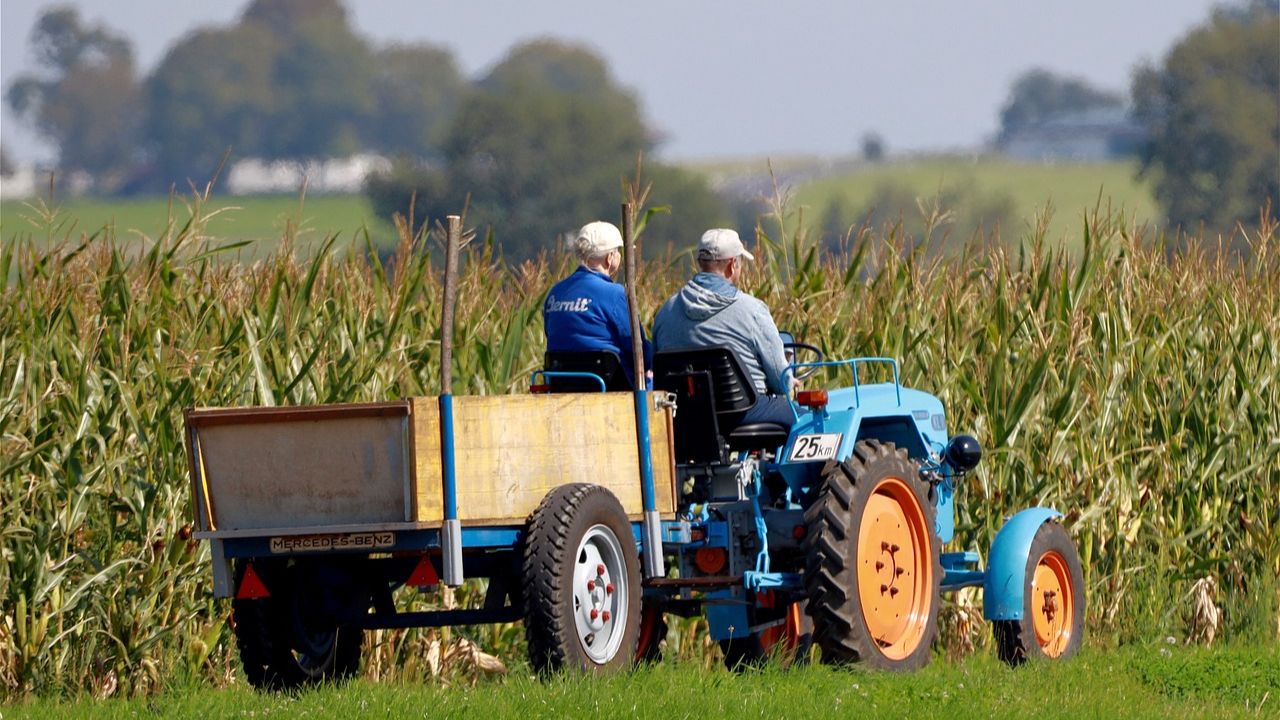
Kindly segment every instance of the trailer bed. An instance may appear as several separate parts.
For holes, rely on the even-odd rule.
[[[435,397],[417,397],[397,402],[291,407],[191,409],[186,416],[195,516],[202,537],[218,538],[375,530],[435,529],[441,526],[444,508],[439,407]],[[610,488],[633,519],[643,515],[633,394],[627,393],[547,395],[461,396],[453,397],[458,517],[465,526],[521,525],[551,488],[569,482],[589,482]],[[651,443],[657,510],[664,514],[674,513],[676,492],[670,408],[651,407]]]

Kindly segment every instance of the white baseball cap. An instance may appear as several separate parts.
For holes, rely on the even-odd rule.
[[[609,251],[624,246],[621,234],[617,227],[611,223],[604,221],[595,221],[583,226],[579,231],[574,241],[573,246],[580,256],[588,258],[601,256]]]
[[[736,230],[721,228],[707,230],[702,236],[697,249],[697,255],[699,259],[714,260],[722,260],[742,256],[749,260],[755,260],[754,256],[745,249]]]

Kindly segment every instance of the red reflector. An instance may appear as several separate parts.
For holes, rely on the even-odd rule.
[[[798,524],[793,527],[793,537],[797,540],[803,540],[807,533],[806,526],[802,524]]]
[[[261,580],[251,564],[248,565],[242,578],[238,592],[236,596],[237,599],[256,599],[270,597],[269,591]]]
[[[550,392],[550,384],[535,384],[530,386],[530,392],[534,394],[546,394]]]
[[[796,402],[801,405],[815,409],[825,407],[828,402],[828,393],[824,388],[817,390],[806,390],[798,392],[796,396]]]
[[[415,587],[434,586],[439,584],[439,579],[436,571],[430,559],[426,555],[422,555],[406,583],[406,585]]]

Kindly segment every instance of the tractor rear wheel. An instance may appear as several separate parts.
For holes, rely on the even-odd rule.
[[[322,604],[306,572],[297,566],[258,562],[253,566],[271,593],[269,597],[233,600],[232,612],[235,635],[246,678],[256,689],[291,690],[331,680],[343,680],[358,673],[363,639],[363,629],[321,615],[318,609]],[[237,568],[237,586],[248,564],[239,564]]]
[[[1066,530],[1055,520],[1041,525],[1033,539],[1025,568],[1024,607],[1022,620],[993,621],[993,630],[999,658],[1011,666],[1017,666],[1029,659],[1065,659],[1077,653],[1083,638],[1085,600],[1082,568],[1077,550]]]
[[[892,444],[867,439],[856,444],[852,456],[842,462],[828,461],[817,497],[806,513],[806,566],[805,579],[816,642],[822,650],[825,663],[862,663],[882,669],[910,670],[928,663],[931,643],[936,633],[941,584],[940,543],[935,531],[935,508],[928,500],[928,484],[920,477],[918,464]]]
[[[614,669],[630,665],[636,655],[641,615],[641,589],[639,559],[630,522],[616,496],[601,486],[580,483],[560,486],[549,492],[531,516],[524,550],[523,579],[526,636],[531,664],[540,673],[570,669],[590,671]]]

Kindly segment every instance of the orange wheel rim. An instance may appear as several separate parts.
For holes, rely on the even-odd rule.
[[[1035,637],[1040,648],[1047,657],[1056,658],[1063,654],[1071,641],[1076,611],[1070,571],[1066,561],[1060,553],[1051,550],[1042,555],[1035,568],[1031,589],[1031,612]]]
[[[891,477],[883,480],[875,487],[867,502],[859,529],[857,550],[858,592],[867,629],[887,658],[902,659],[914,652],[923,640],[930,616],[934,585],[931,538],[932,531],[915,493],[904,480]]]

